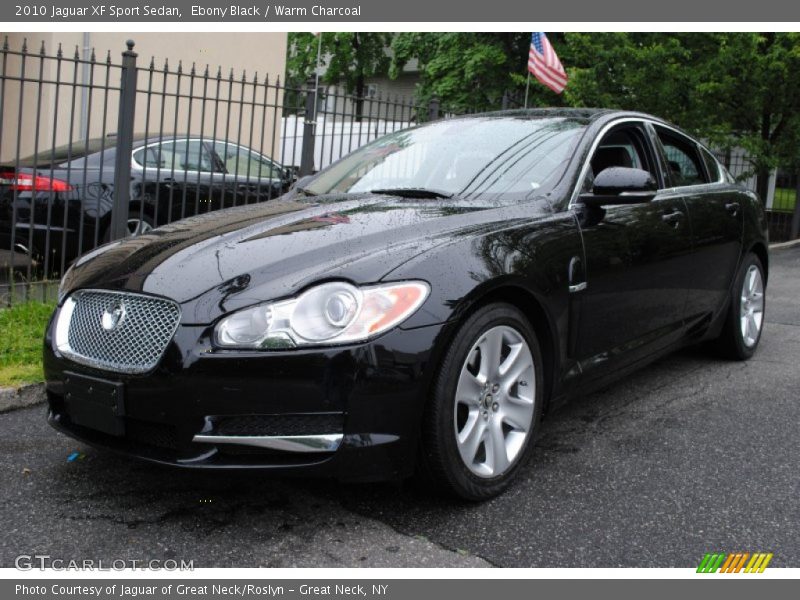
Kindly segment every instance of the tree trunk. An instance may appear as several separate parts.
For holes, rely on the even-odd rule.
[[[766,207],[769,188],[770,170],[766,167],[760,167],[757,172],[757,179],[756,190],[760,198],[761,203]]]
[[[355,119],[360,122],[363,118],[364,97],[365,91],[365,79],[363,74],[363,70],[360,69],[356,80],[355,91],[356,98],[355,109]]]
[[[362,121],[363,115],[365,84],[364,70],[359,50],[361,45],[358,32],[353,37],[352,43],[356,62],[357,76],[355,86],[355,94],[356,98],[355,105],[355,120],[359,122]]]
[[[796,193],[796,197],[794,210],[791,225],[789,240],[797,239],[800,235],[800,171],[796,175],[796,184],[795,189]]]
[[[772,104],[770,95],[766,94],[762,108],[760,131],[760,136],[763,142],[762,148],[769,148],[771,153],[773,139],[772,122]],[[757,191],[764,206],[767,205],[769,185],[769,180],[770,172],[768,168],[762,165],[757,169]],[[775,34],[771,32],[763,34],[765,41],[762,47],[762,54],[768,54],[770,47],[775,43]]]

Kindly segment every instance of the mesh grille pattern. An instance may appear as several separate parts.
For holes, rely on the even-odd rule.
[[[243,415],[222,418],[215,426],[215,435],[232,436],[277,436],[310,435],[334,433],[339,433],[343,431],[344,419],[342,413],[323,413],[319,414],[254,415]]]
[[[81,291],[71,296],[74,305],[67,333],[68,349],[62,351],[74,360],[109,370],[131,373],[142,373],[154,368],[164,353],[177,328],[180,318],[180,308],[172,301],[136,294],[99,291]],[[109,329],[103,327],[113,321],[116,325]],[[116,312],[115,318],[108,318]]]

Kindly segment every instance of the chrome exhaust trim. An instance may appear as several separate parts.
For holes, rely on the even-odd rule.
[[[344,434],[295,435],[291,436],[226,436],[218,435],[198,434],[193,437],[193,442],[217,444],[237,444],[288,452],[303,453],[333,452],[340,447]]]

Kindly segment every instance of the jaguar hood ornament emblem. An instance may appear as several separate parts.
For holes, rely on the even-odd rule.
[[[110,332],[117,328],[124,320],[126,315],[126,310],[125,306],[122,302],[118,302],[106,308],[102,316],[101,321],[103,329]]]

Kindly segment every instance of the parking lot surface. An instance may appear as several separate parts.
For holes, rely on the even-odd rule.
[[[67,560],[194,560],[194,567],[226,566],[615,567],[695,567],[705,552],[773,552],[772,567],[800,565],[800,266],[800,246],[772,252],[765,331],[756,357],[745,363],[723,361],[695,348],[669,356],[616,384],[555,411],[544,423],[536,451],[517,484],[503,496],[482,504],[453,503],[410,485],[346,485],[325,481],[274,480],[251,474],[200,473],[155,467],[94,450],[55,432],[46,423],[43,405],[0,413],[0,567],[12,567],[19,554],[46,554]],[[68,463],[73,451],[84,456]]]

